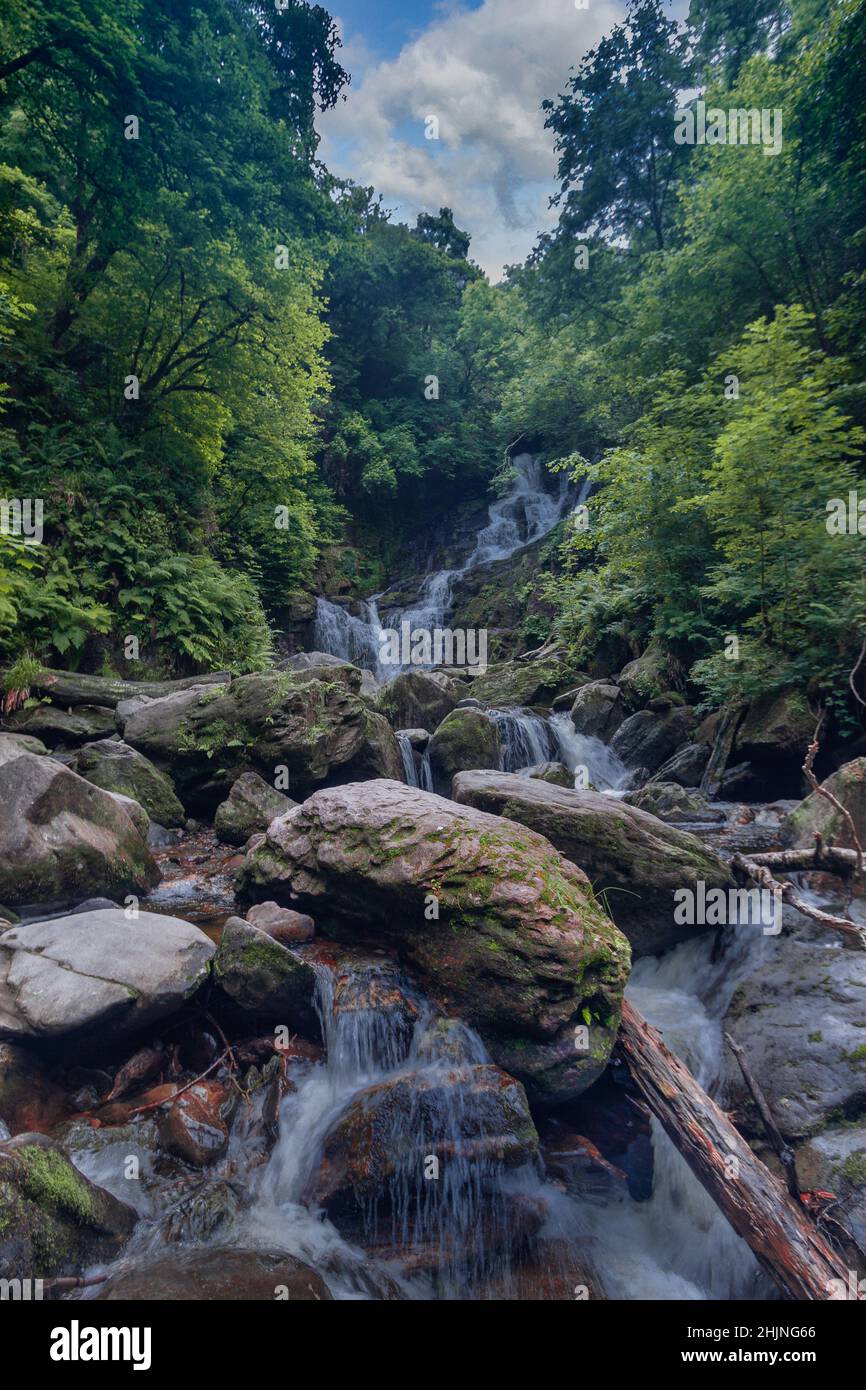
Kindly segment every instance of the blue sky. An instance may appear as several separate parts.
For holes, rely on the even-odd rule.
[[[471,254],[495,280],[506,263],[523,260],[539,232],[554,221],[547,202],[555,186],[555,162],[549,133],[544,130],[540,101],[562,90],[570,69],[624,14],[626,0],[588,0],[588,9],[578,10],[574,0],[446,0],[442,3],[414,0],[324,0],[340,26],[344,41],[342,61],[353,77],[346,101],[320,118],[321,156],[336,174],[375,186],[398,217],[413,221],[418,211],[451,205],[458,223],[473,235]],[[425,139],[425,122],[434,115],[439,123],[438,139]],[[671,13],[683,14],[687,0],[676,0]]]

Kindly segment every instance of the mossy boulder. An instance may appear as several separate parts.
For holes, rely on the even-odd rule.
[[[4,1278],[34,1280],[55,1276],[81,1274],[89,1264],[113,1258],[131,1234],[137,1221],[135,1210],[89,1180],[77,1170],[59,1146],[43,1135],[31,1132],[0,1143],[0,1272]]]
[[[472,684],[472,696],[493,707],[524,707],[549,708],[556,695],[574,685],[577,672],[560,654],[552,653],[536,659],[516,660],[489,667],[486,672],[476,677]]]
[[[815,719],[801,688],[788,688],[761,697],[750,704],[736,734],[731,763],[749,762],[765,798],[801,795],[803,786],[802,765],[815,728]]]
[[[585,875],[532,830],[387,779],[319,791],[294,811],[272,823],[266,835],[247,853],[241,887],[249,896],[277,898],[313,912],[319,933],[392,950],[437,1000],[481,1034],[494,1061],[524,1083],[532,1097],[556,1102],[578,1095],[604,1071],[616,1033],[630,956],[627,941],[603,912]],[[555,793],[561,790],[527,779],[514,779]],[[577,1044],[575,1029],[583,1023],[589,1031]]]
[[[622,797],[625,803],[647,812],[666,822],[705,822],[724,819],[724,813],[711,807],[701,795],[674,782],[653,781],[636,791],[631,792]]]
[[[578,734],[598,738],[605,742],[610,740],[628,715],[622,690],[612,682],[600,680],[587,683],[578,690],[572,708],[571,715],[575,730]]]
[[[531,766],[525,770],[524,775],[559,786],[570,788],[574,787],[574,776],[563,763],[556,761],[549,761]]]
[[[230,844],[243,845],[254,834],[266,830],[271,820],[293,808],[297,803],[280,793],[255,772],[248,772],[240,775],[232,785],[228,798],[217,807],[214,820],[215,828],[220,839]]]
[[[76,757],[75,770],[86,780],[107,791],[121,794],[136,801],[144,808],[151,820],[164,827],[179,827],[185,823],[186,817],[184,809],[175,792],[170,778],[139,752],[118,738],[113,738],[85,744]]]
[[[644,707],[651,699],[660,695],[667,690],[670,682],[668,657],[656,643],[651,643],[643,654],[625,665],[617,677],[617,683],[621,689],[628,708],[634,710]]]
[[[475,768],[498,768],[501,763],[501,743],[498,725],[482,711],[471,707],[453,710],[434,732],[428,747],[430,764],[436,789],[445,795],[450,794],[451,782],[455,772]]]
[[[791,847],[810,848],[814,846],[816,834],[821,834],[825,843],[852,849],[856,847],[846,818],[831,802],[817,792],[813,792],[788,816],[783,828],[784,839]],[[822,783],[850,814],[862,846],[866,844],[866,758],[857,758],[845,764]]]
[[[161,875],[144,838],[120,803],[109,794],[50,757],[23,752],[14,757],[14,750],[0,751],[0,887],[0,901],[12,907],[26,904],[67,905],[98,895],[116,898],[153,888]]]
[[[708,887],[733,887],[731,874],[720,858],[693,835],[662,823],[656,817],[616,799],[591,790],[571,790],[513,774],[490,772],[466,772],[454,777],[454,801],[518,822],[545,836],[563,855],[586,874],[596,894],[602,896],[615,922],[631,943],[635,956],[658,954],[708,927],[679,925],[674,921],[676,889],[695,889],[699,879]]]
[[[91,740],[106,737],[115,732],[115,718],[113,709],[96,706],[81,706],[69,711],[54,706],[48,703],[40,703],[29,708],[24,708],[6,717],[3,722],[3,730],[35,737],[51,748],[71,748]]]
[[[248,1016],[266,1021],[270,1028],[284,1023],[293,1031],[309,1032],[313,1022],[313,1001],[316,981],[312,967],[291,950],[265,932],[238,917],[230,917],[225,925],[213,966],[214,979],[223,998],[235,1009]]]
[[[396,738],[386,719],[360,694],[361,672],[349,665],[247,675],[228,685],[195,688],[153,701],[136,702],[126,715],[123,738],[158,763],[170,768],[179,791],[213,807],[225,798],[238,774],[255,770],[272,784],[278,767],[288,769],[290,787],[305,794],[319,784],[368,775],[402,776],[402,761]]]

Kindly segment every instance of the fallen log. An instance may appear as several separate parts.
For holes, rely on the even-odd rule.
[[[817,1301],[845,1298],[852,1283],[842,1258],[828,1244],[801,1204],[794,1202],[680,1060],[664,1044],[660,1035],[627,1000],[624,1004],[619,1044],[633,1079],[649,1107],[692,1170],[734,1229],[749,1245],[760,1264],[788,1300]]]
[[[228,684],[231,680],[230,672],[218,672],[166,681],[130,681],[44,668],[31,682],[30,693],[48,696],[52,702],[62,706],[96,705],[115,708],[121,701],[138,696],[156,698],[201,685]]]

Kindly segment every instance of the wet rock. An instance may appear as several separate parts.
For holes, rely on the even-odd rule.
[[[402,729],[398,731],[409,743],[412,748],[420,752],[424,750],[429,743],[431,735],[426,728],[409,728],[407,729]]]
[[[399,673],[386,687],[380,696],[379,705],[394,728],[419,727],[425,729],[436,728],[456,706],[464,688],[442,672],[411,670]]]
[[[501,707],[549,707],[556,695],[575,683],[578,674],[563,658],[563,652],[549,650],[533,659],[514,660],[490,667],[475,678],[472,687],[472,695],[490,706]]]
[[[647,709],[641,710],[627,718],[619,727],[610,742],[611,749],[627,767],[645,766],[652,774],[688,740],[694,729],[695,715],[689,707],[672,707],[663,713]]]
[[[134,800],[143,806],[150,819],[165,827],[178,827],[184,825],[185,815],[184,809],[176,795],[170,778],[139,752],[116,737],[86,744],[78,753],[75,768],[79,775],[106,791],[119,793]]]
[[[453,711],[436,729],[429,744],[429,758],[435,786],[446,795],[450,794],[451,781],[454,773],[471,768],[496,768],[500,767],[501,747],[498,725],[485,714],[473,708]]]
[[[587,683],[578,691],[571,710],[572,721],[576,732],[585,736],[596,737],[607,743],[625,720],[627,713],[623,694],[618,685],[602,680]]]
[[[220,839],[230,844],[244,845],[251,835],[266,830],[271,820],[293,808],[297,803],[280,793],[255,772],[240,774],[233,784],[227,800],[219,805],[215,814],[214,825]]]
[[[526,1083],[533,1094],[556,1100],[580,1093],[604,1068],[618,1023],[622,987],[628,970],[628,944],[598,906],[585,875],[531,830],[392,781],[381,780],[321,791],[273,826],[246,858],[241,886],[251,896],[273,895],[312,909],[319,932],[394,950],[436,998],[448,1000],[448,1008],[481,1033],[494,1059]],[[573,1030],[587,1008],[594,1019],[590,1052],[576,1051]],[[561,796],[565,790],[514,776],[507,780]]]
[[[310,1267],[288,1253],[274,1250],[248,1250],[210,1246],[200,1250],[178,1250],[153,1256],[114,1276],[102,1288],[96,1298],[107,1301],[259,1301],[330,1301],[331,1294],[321,1277]]]
[[[660,782],[677,783],[683,787],[694,788],[699,787],[710,756],[710,748],[707,744],[693,743],[684,746],[658,768],[651,780]]]
[[[817,792],[812,792],[788,817],[783,828],[784,842],[794,847],[814,848],[816,834],[820,834],[825,843],[852,849],[856,847],[847,820],[835,806]],[[850,814],[861,844],[866,844],[866,758],[858,758],[843,765],[822,784]]]
[[[796,1152],[798,1178],[803,1189],[829,1191],[839,1199],[831,1214],[849,1230],[862,1249],[866,1249],[866,1119],[846,1124],[831,1126],[799,1146]],[[866,1270],[860,1269],[860,1277],[866,1277]]]
[[[296,944],[312,940],[315,934],[315,923],[310,916],[279,906],[275,901],[257,903],[246,912],[246,921],[284,945]]]
[[[215,947],[202,931],[186,922],[160,914],[142,913],[129,920],[122,909],[83,913],[14,927],[0,937],[0,1037],[49,1039],[101,1030],[115,1037],[130,1034],[178,1011],[206,978]]]
[[[707,928],[703,926],[682,926],[674,922],[674,892],[703,880],[708,888],[734,886],[729,871],[718,856],[694,836],[664,824],[654,816],[618,800],[590,790],[569,790],[513,774],[471,771],[455,777],[453,791],[455,801],[516,821],[545,836],[565,857],[580,868],[605,897],[611,915],[632,944],[635,956],[657,954]]]
[[[784,1136],[800,1140],[819,1132],[826,1123],[843,1118],[859,1118],[866,1106],[866,1038],[863,1025],[866,994],[866,955],[827,944],[826,937],[813,944],[798,936],[777,938],[757,973],[737,987],[723,1026],[741,1046]],[[734,1110],[735,1120],[748,1136],[760,1136],[764,1131],[735,1059],[728,1054],[724,1060],[722,1084],[727,1104]]]
[[[91,706],[81,706],[69,711],[47,704],[41,704],[29,709],[24,709],[5,717],[4,728],[7,732],[34,736],[50,747],[73,747],[91,740],[106,737],[115,732],[115,718],[113,709]]]
[[[627,793],[622,799],[625,803],[646,811],[666,822],[704,822],[725,820],[724,812],[710,806],[704,797],[674,782],[653,781],[636,791]]]
[[[422,1063],[442,1061],[455,1065],[480,1065],[488,1060],[478,1037],[458,1019],[442,1017],[431,1020],[415,1040],[415,1054]]]
[[[114,798],[48,757],[25,753],[0,764],[0,803],[4,812],[0,825],[0,900],[12,907],[29,903],[62,904],[100,892],[114,896],[145,891],[159,881],[159,871],[144,839]]]
[[[330,777],[401,775],[402,761],[396,738],[387,722],[360,693],[361,673],[353,666],[328,667],[326,680],[318,670],[253,674],[234,679],[230,685],[188,690],[143,704],[130,712],[123,725],[124,739],[157,762],[171,767],[176,786],[206,807],[223,799],[239,773],[254,770],[272,782],[277,766],[288,769],[291,787],[307,792]]]
[[[178,1094],[165,1115],[160,1118],[158,1127],[162,1147],[194,1167],[205,1167],[224,1155],[228,1146],[230,1120],[237,1104],[237,1095],[226,1083],[213,1079],[204,1079]]]
[[[238,917],[231,917],[226,921],[213,967],[214,978],[223,996],[236,1008],[250,1016],[265,1018],[274,1025],[283,1024],[303,1032],[308,1030],[312,1021],[312,1001],[315,989],[315,975],[311,967],[293,952],[265,932]]]
[[[52,1081],[44,1064],[34,1053],[19,1045],[8,1042],[0,1042],[0,1118],[6,1125],[11,1134],[32,1131],[45,1132],[52,1129],[68,1111],[67,1100],[62,1090]]]
[[[79,1274],[91,1263],[112,1258],[130,1235],[138,1219],[133,1209],[90,1181],[76,1169],[59,1146],[42,1134],[28,1133],[0,1143],[0,1269],[4,1277],[33,1279],[59,1275]]]
[[[522,1086],[495,1066],[466,1066],[402,1072],[356,1095],[325,1137],[321,1161],[310,1196],[340,1224],[342,1216],[354,1225],[358,1206],[383,1200],[389,1208],[400,1201],[404,1190],[424,1190],[426,1159],[435,1155],[441,1168],[460,1162],[479,1166],[489,1177],[534,1161],[538,1151],[538,1138]]]

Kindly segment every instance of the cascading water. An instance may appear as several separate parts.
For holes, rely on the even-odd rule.
[[[590,783],[600,791],[616,791],[623,787],[628,776],[628,769],[608,746],[598,738],[577,733],[570,715],[566,713],[557,713],[550,718],[550,727],[558,748],[558,757],[573,774],[579,767],[585,768]]]
[[[551,733],[548,720],[526,709],[492,709],[487,712],[499,729],[501,746],[501,771],[514,772],[545,762],[557,756],[557,744]]]
[[[361,604],[362,616],[354,616],[345,609],[323,598],[317,598],[313,634],[314,649],[334,655],[370,671],[377,677],[381,675],[380,650],[380,638],[381,628],[375,599],[366,600]]]
[[[401,755],[406,783],[411,787],[419,788],[419,777],[411,741],[405,731],[396,731],[396,737]]]

